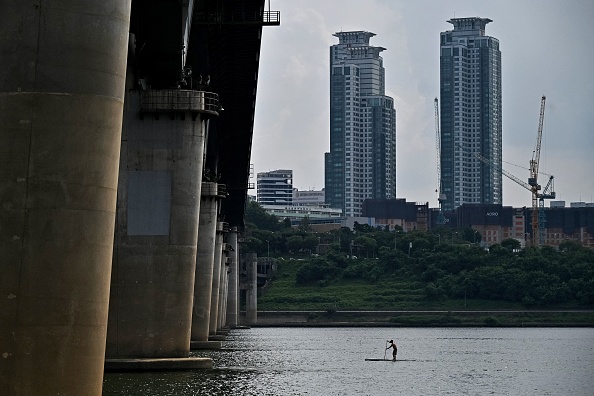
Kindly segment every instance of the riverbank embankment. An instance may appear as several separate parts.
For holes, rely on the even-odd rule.
[[[320,327],[324,326],[345,327],[406,327],[410,326],[427,327],[443,326],[460,327],[494,326],[505,327],[594,327],[594,310],[462,310],[450,311],[428,310],[376,311],[329,311],[259,311],[257,323],[250,326],[257,327],[287,327],[291,326],[300,327]]]

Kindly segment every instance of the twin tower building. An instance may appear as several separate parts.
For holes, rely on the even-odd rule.
[[[442,209],[451,210],[465,203],[486,204],[502,204],[501,164],[502,160],[501,69],[501,57],[498,40],[485,35],[485,26],[491,19],[472,17],[449,19],[455,29],[440,33],[440,46],[441,180],[442,192],[447,196]],[[364,31],[336,32],[339,43],[330,47],[330,152],[325,153],[325,184],[326,204],[342,210],[345,217],[360,216],[363,201],[367,199],[396,198],[396,112],[393,98],[385,95],[385,71],[381,54],[386,48],[369,45],[374,33]],[[488,164],[480,160],[477,154],[487,159]]]

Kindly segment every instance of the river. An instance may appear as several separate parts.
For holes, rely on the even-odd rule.
[[[594,396],[594,329],[590,328],[281,328],[234,329],[223,343],[223,350],[193,353],[194,356],[207,356],[213,358],[215,369],[196,372],[150,373],[105,373],[103,395],[210,395],[268,395],[272,396],[305,395],[425,395],[557,395]],[[384,359],[386,342],[393,338],[398,346],[398,361],[365,361],[366,358]]]

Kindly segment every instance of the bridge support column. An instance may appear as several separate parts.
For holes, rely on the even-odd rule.
[[[219,302],[220,304],[221,274],[222,251],[223,235],[223,222],[217,222],[217,227],[215,241],[215,245],[213,269],[213,279],[211,297],[211,311],[209,327],[209,336],[214,336],[219,328],[218,320],[220,309]]]
[[[230,263],[231,259],[230,254],[229,244],[223,241],[223,252],[221,266],[221,285],[219,301],[219,325],[217,330],[221,330],[222,331],[224,327],[228,327],[227,322],[227,306],[229,285]]]
[[[0,395],[102,395],[103,371],[115,209],[130,11],[130,1],[94,0],[44,2],[24,0],[0,2],[0,165]]]
[[[257,323],[257,270],[258,258],[255,253],[246,254],[246,325],[252,325]]]
[[[106,366],[120,367],[124,359],[187,359],[189,367],[196,367],[189,359],[199,214],[204,147],[208,120],[200,113],[192,113],[192,104],[181,100],[198,98],[199,92],[172,90],[156,91],[130,91],[126,96],[126,107],[121,157],[117,215],[109,319]],[[153,366],[160,367],[158,362]]]
[[[199,230],[199,237],[197,243],[197,248],[196,267],[194,289],[194,299],[192,316],[191,345],[192,349],[215,348],[220,348],[220,342],[209,342],[208,339],[211,313],[212,309],[211,300],[213,281],[215,249],[215,245],[217,222],[217,191],[218,187],[217,183],[209,182],[203,182],[202,185],[200,209]]]
[[[239,260],[238,247],[238,232],[237,227],[232,227],[228,235],[228,241],[232,249],[230,253],[231,260],[228,284],[227,307],[227,325],[231,328],[237,327],[238,323],[239,288],[239,265],[238,258]]]

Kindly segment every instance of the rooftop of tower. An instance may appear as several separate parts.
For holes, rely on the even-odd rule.
[[[446,22],[453,24],[455,31],[463,30],[468,31],[474,31],[479,30],[481,35],[485,34],[485,25],[493,21],[489,18],[471,17],[467,17],[465,18],[452,18]]]
[[[369,39],[377,34],[371,32],[365,31],[347,31],[345,32],[341,31],[333,34],[333,36],[338,37],[340,44],[369,44]]]

